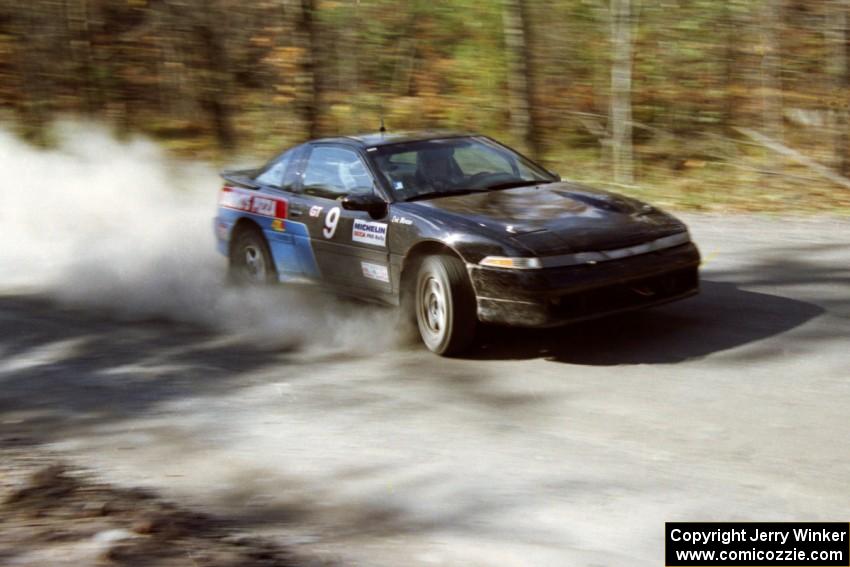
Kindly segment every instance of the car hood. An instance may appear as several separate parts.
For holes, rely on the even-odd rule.
[[[646,242],[687,230],[680,221],[648,204],[610,192],[590,188],[569,182],[558,182],[536,186],[437,198],[419,203],[472,221],[495,232],[537,254],[548,254],[616,249]]]

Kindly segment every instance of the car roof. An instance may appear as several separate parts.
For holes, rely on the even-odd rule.
[[[367,148],[383,146],[394,144],[460,137],[476,136],[478,134],[449,131],[420,131],[416,132],[395,132],[371,133],[340,137],[316,139],[311,142],[316,143],[343,143],[351,145],[356,145],[363,148]]]

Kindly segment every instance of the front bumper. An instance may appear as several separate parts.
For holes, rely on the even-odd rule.
[[[695,244],[688,244],[609,262],[532,270],[511,270],[468,265],[469,274],[476,294],[478,318],[484,322],[527,327],[547,327],[660,304],[694,295],[699,290],[698,271],[700,256]]]

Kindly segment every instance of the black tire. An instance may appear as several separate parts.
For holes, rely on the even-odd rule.
[[[229,260],[229,280],[236,285],[267,285],[277,281],[277,274],[267,242],[258,229],[252,228],[246,228],[239,231],[234,238],[231,246]]]
[[[416,278],[413,297],[415,314],[421,338],[429,350],[444,357],[460,353],[469,347],[474,340],[477,321],[475,296],[463,262],[455,256],[445,255],[427,256],[420,265]]]

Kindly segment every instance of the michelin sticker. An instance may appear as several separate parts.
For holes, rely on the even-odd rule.
[[[353,222],[352,239],[353,241],[382,247],[386,247],[387,223],[369,222],[358,219]]]
[[[389,284],[389,275],[387,266],[365,262],[361,262],[362,273],[364,277]]]

